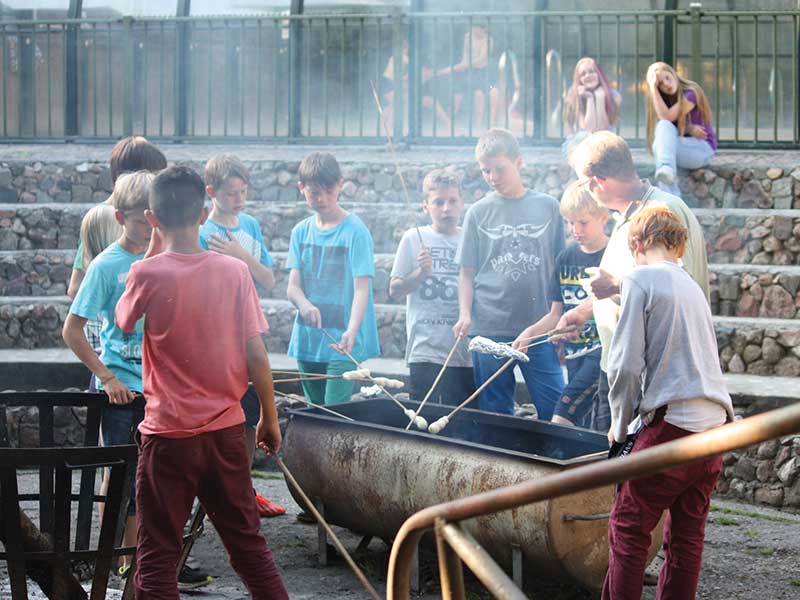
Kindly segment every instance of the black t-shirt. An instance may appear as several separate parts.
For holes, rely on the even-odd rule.
[[[588,295],[581,285],[580,279],[586,279],[590,277],[585,269],[599,266],[605,248],[593,253],[584,253],[576,243],[572,243],[556,257],[555,268],[549,291],[551,302],[562,302],[565,312],[577,306],[587,299]],[[585,324],[578,341],[565,344],[567,355],[600,347],[600,341],[595,322],[593,318]]]

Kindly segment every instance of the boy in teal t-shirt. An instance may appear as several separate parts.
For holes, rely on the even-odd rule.
[[[286,266],[290,271],[287,297],[298,309],[288,349],[288,355],[296,358],[300,372],[337,375],[357,367],[341,351],[348,351],[359,363],[379,355],[380,351],[373,301],[372,280],[374,273],[373,244],[369,231],[358,217],[347,212],[338,205],[338,196],[342,186],[342,178],[338,162],[330,153],[313,153],[304,159],[299,168],[299,189],[315,214],[298,223],[292,231],[289,254]],[[341,378],[317,381],[303,381],[305,396],[315,404],[332,404],[350,400],[353,382]],[[334,346],[323,332],[323,328],[340,342]]]
[[[125,289],[125,282],[132,264],[143,258],[153,230],[143,215],[148,206],[149,188],[154,175],[142,171],[120,176],[115,184],[113,200],[117,220],[123,227],[122,236],[91,261],[63,327],[63,338],[72,351],[94,373],[98,388],[108,395],[110,403],[117,406],[104,408],[101,416],[103,444],[107,446],[133,443],[133,433],[142,415],[131,406],[136,394],[142,394],[142,365],[143,321],[137,323],[132,334],[124,333],[115,325],[115,308]],[[135,490],[132,490],[123,542],[127,546],[136,545]],[[101,353],[99,359],[84,333],[84,326],[89,319],[103,322],[100,333]],[[122,571],[127,569],[130,558],[126,556],[123,560]]]

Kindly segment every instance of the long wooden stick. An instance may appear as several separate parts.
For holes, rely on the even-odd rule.
[[[457,337],[443,364],[432,385],[423,399],[414,415],[414,419],[417,417],[437,386],[445,371],[460,342],[462,341],[463,337]],[[405,426],[406,431],[410,428],[413,421],[411,421]]]
[[[273,379],[274,384],[283,383],[293,383],[309,381],[316,381],[337,379],[341,379],[343,377],[340,375],[318,375],[320,376],[307,377],[303,377],[280,379]]]
[[[360,364],[350,353],[340,346],[339,341],[324,328],[320,328],[323,333],[327,336],[340,351],[356,365],[356,369],[360,369],[362,368]],[[401,408],[405,413],[406,407],[381,385],[376,382],[370,373],[368,376],[369,381],[375,385]]]
[[[313,502],[310,500],[279,456],[275,455],[276,462],[286,478],[300,495],[307,507],[331,538],[334,544],[367,591],[374,600],[382,600],[381,597],[352,558],[343,545],[330,526],[316,508]]]
[[[299,400],[305,403],[310,407],[319,409],[351,422],[356,420],[326,407],[321,405],[317,405],[311,402],[304,397],[287,394],[276,390],[275,389],[274,393],[282,397]]]
[[[398,176],[399,177],[404,196],[407,209],[413,218],[412,221],[414,224],[421,247],[425,245],[418,226],[416,223],[416,213],[413,209],[409,192],[400,168],[399,162],[396,155],[393,140],[387,123],[384,118],[384,113],[374,81],[370,80],[373,96],[380,116],[380,120],[383,124],[388,143],[388,147]]]

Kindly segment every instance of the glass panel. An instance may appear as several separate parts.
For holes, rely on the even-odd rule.
[[[83,0],[82,11],[85,18],[98,18],[115,17],[124,15],[139,16],[172,16],[176,15],[177,0]]]

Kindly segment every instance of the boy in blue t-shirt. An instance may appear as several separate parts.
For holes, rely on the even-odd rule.
[[[254,282],[267,291],[271,291],[275,284],[273,269],[275,264],[266,247],[258,220],[242,212],[246,204],[250,177],[248,170],[239,158],[232,154],[217,154],[207,162],[204,173],[207,194],[212,199],[212,209],[207,219],[199,228],[199,243],[202,248],[240,259],[247,265]],[[245,428],[248,454],[251,464],[255,452],[256,429],[260,416],[260,401],[254,389],[251,385],[240,402],[245,415]],[[285,513],[285,508],[270,501],[254,491],[260,517],[274,517]]]
[[[149,244],[152,229],[143,212],[148,208],[149,188],[154,175],[143,171],[119,176],[114,188],[113,199],[116,218],[123,228],[122,236],[92,260],[64,323],[62,335],[66,343],[75,354],[94,374],[99,389],[108,395],[110,403],[118,406],[104,408],[101,416],[103,444],[107,446],[133,443],[133,432],[143,416],[130,405],[136,395],[142,393],[142,362],[143,320],[137,323],[132,334],[125,333],[116,326],[114,316],[117,302],[125,290],[126,278],[132,264],[143,258]],[[136,544],[135,492],[132,488],[123,542],[126,546]],[[99,358],[86,337],[84,326],[88,320],[101,320],[100,342],[102,351]],[[126,571],[131,558],[125,555],[121,572]]]
[[[300,372],[338,375],[355,368],[351,360],[345,357],[342,351],[347,351],[360,362],[379,355],[380,351],[373,302],[372,279],[374,275],[373,242],[370,233],[358,217],[347,212],[337,204],[343,182],[338,161],[329,153],[316,152],[306,157],[299,166],[299,188],[314,214],[293,227],[286,267],[290,270],[287,297],[298,309],[287,354],[297,359]],[[305,396],[315,404],[333,404],[349,400],[352,393],[352,381],[340,379],[302,382]],[[322,327],[340,342],[334,346],[323,332]]]
[[[587,298],[587,293],[582,286],[582,281],[590,277],[589,268],[598,267],[608,241],[605,230],[608,219],[608,211],[597,204],[586,190],[575,182],[564,190],[560,204],[560,211],[566,222],[574,241],[558,255],[549,295],[551,303],[550,312],[521,333],[511,346],[521,349],[535,338],[556,327],[562,313],[575,307]],[[565,347],[568,381],[555,408],[551,421],[558,424],[572,426],[589,426],[589,420],[597,389],[600,366],[601,344],[594,319],[590,319],[583,327],[577,340],[566,342]]]

